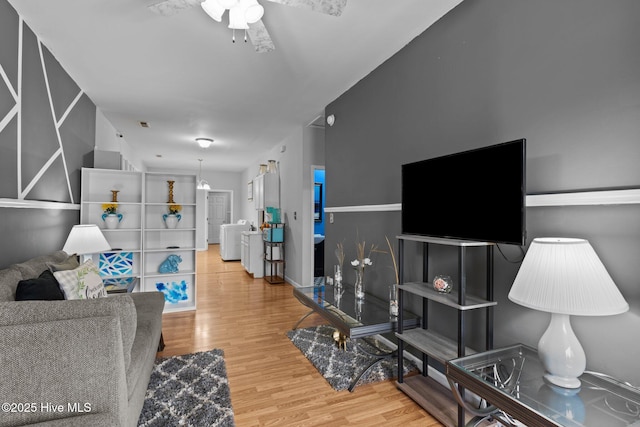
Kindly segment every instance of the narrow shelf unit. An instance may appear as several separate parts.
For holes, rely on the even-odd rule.
[[[196,176],[189,174],[179,174],[156,172],[147,172],[144,176],[144,218],[143,237],[144,259],[144,278],[142,288],[146,291],[161,291],[165,293],[165,312],[196,310]],[[177,256],[181,260],[176,273],[162,273],[158,271],[161,264],[171,256]],[[180,219],[175,228],[169,228],[164,216],[169,213],[169,205],[180,205]]]
[[[80,208],[80,224],[96,224],[101,230],[112,249],[92,256],[93,261],[99,269],[102,277],[111,281],[138,279],[135,290],[140,290],[141,268],[143,255],[142,246],[142,184],[143,176],[140,172],[116,171],[103,169],[83,168],[81,172],[82,182]],[[102,217],[104,212],[103,205],[117,203],[117,212],[122,214],[122,219],[119,223],[117,228],[109,229]],[[113,201],[113,190],[117,191],[116,198],[117,202]]]
[[[264,258],[264,280],[271,284],[279,284],[285,282],[284,269],[285,271],[285,254],[284,231],[284,223],[271,223],[269,228],[263,230]]]
[[[403,359],[399,358],[397,387],[446,426],[464,426],[472,419],[461,406],[457,405],[450,390],[428,376],[429,361],[437,361],[442,366],[447,360],[475,353],[475,350],[466,345],[465,314],[472,310],[486,310],[485,339],[486,350],[493,347],[493,307],[497,304],[493,299],[493,243],[434,238],[412,235],[397,235],[399,243],[399,312],[397,336],[399,354],[403,354],[405,346],[410,346],[422,354],[423,366],[423,374],[406,378],[403,377]],[[429,245],[443,245],[457,247],[458,282],[455,291],[445,294],[434,291],[429,281]],[[482,249],[486,251],[485,284],[486,296],[481,297],[467,293],[467,249]],[[455,309],[457,313],[457,339],[452,339],[429,329],[429,303],[439,304]],[[412,241],[423,245],[422,282],[404,282],[405,241]],[[402,314],[405,309],[405,298],[420,298],[422,302],[422,328],[403,330]]]

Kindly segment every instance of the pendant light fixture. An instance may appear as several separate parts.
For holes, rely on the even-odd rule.
[[[199,168],[199,173],[197,185],[197,189],[202,190],[210,190],[211,188],[207,181],[203,179],[202,178],[202,163],[203,159],[198,159],[200,163]]]

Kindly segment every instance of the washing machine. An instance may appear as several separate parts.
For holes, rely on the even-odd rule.
[[[220,252],[222,260],[226,261],[237,260],[241,260],[241,233],[244,231],[250,231],[250,225],[247,220],[240,220],[235,224],[224,224],[220,226]]]

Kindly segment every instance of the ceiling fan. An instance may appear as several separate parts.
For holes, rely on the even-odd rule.
[[[265,53],[276,49],[262,20],[264,9],[256,0],[165,0],[147,7],[152,11],[163,16],[170,16],[192,7],[200,5],[207,14],[216,21],[221,22],[224,12],[229,9],[229,28],[234,30],[233,40],[235,43],[235,30],[245,30],[245,43],[248,35],[257,53]],[[298,7],[333,16],[340,16],[348,0],[268,0],[268,1],[288,6]]]

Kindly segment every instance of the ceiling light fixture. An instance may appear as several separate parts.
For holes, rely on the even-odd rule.
[[[218,22],[222,22],[222,17],[225,11],[229,9],[229,23],[228,28],[233,30],[232,40],[235,44],[235,30],[245,30],[245,35],[244,40],[247,41],[247,36],[246,31],[249,27],[248,24],[252,24],[257,22],[264,16],[264,8],[255,0],[206,0],[200,4],[205,12],[213,19]]]
[[[200,163],[199,168],[199,172],[197,185],[197,189],[202,190],[210,190],[211,188],[207,181],[203,179],[202,178],[202,163],[203,159],[198,159]]]
[[[214,140],[210,138],[195,138],[196,142],[198,143],[201,148],[209,148],[213,142]]]

